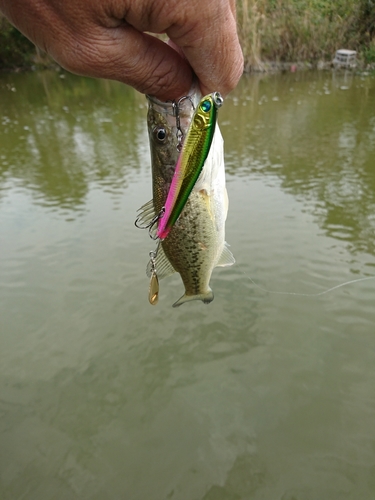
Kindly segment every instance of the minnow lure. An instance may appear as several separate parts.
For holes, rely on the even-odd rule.
[[[158,221],[158,226],[156,234],[158,238],[162,240],[166,238],[181,213],[192,190],[200,174],[209,153],[215,129],[218,109],[223,103],[223,99],[219,92],[215,92],[202,98],[195,111],[192,120],[185,137],[181,151],[176,164],[174,174],[163,210]]]

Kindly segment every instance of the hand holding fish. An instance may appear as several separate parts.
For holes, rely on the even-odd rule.
[[[153,95],[161,100],[177,98],[188,93],[195,73],[198,78],[203,95],[216,90],[225,95],[235,87],[243,71],[243,59],[236,31],[235,10],[235,0],[126,0],[0,0],[0,9],[16,27],[38,46],[47,52],[62,66],[71,72],[83,75],[118,80],[130,85],[143,93]],[[166,33],[173,43],[167,44],[148,33]]]

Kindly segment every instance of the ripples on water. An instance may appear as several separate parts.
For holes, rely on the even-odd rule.
[[[178,275],[162,282],[160,303],[155,309],[148,305],[145,267],[152,245],[146,234],[133,228],[136,209],[151,196],[145,98],[119,84],[45,72],[28,75],[7,75],[0,77],[0,376],[0,497],[6,499],[163,499],[193,500],[266,499],[295,500],[375,498],[375,362],[375,280],[362,281],[316,298],[268,294],[258,287],[284,292],[319,293],[342,282],[375,275],[375,82],[373,76],[326,72],[245,78],[220,111],[220,122],[225,141],[230,208],[226,235],[238,265],[214,272],[212,283],[216,300],[210,305],[188,304],[175,311],[170,306],[183,292]]]

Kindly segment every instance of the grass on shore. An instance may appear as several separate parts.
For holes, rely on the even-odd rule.
[[[294,62],[303,61],[314,62],[332,60],[334,54],[337,49],[342,48],[357,50],[365,63],[375,63],[375,0],[301,0],[237,0],[238,28],[245,59],[245,69],[262,69],[262,61]]]
[[[16,29],[0,14],[0,69],[7,69],[26,68],[31,66],[33,57],[35,54],[35,46]]]

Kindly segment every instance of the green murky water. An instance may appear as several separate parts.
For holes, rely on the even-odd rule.
[[[151,197],[145,98],[122,85],[45,72],[28,75],[5,75],[0,78],[0,491],[1,500],[168,500],[369,500],[375,498],[375,280],[358,281],[325,294],[315,295],[344,282],[375,276],[375,77],[327,73],[244,78],[219,113],[225,144],[230,207],[226,237],[238,262],[231,268],[215,270],[211,283],[216,295],[213,304],[190,303],[173,310],[170,305],[184,292],[178,275],[162,282],[160,302],[154,309],[147,301],[148,282],[144,270],[152,244],[146,233],[133,227],[136,209]],[[312,295],[269,293],[264,290]]]

